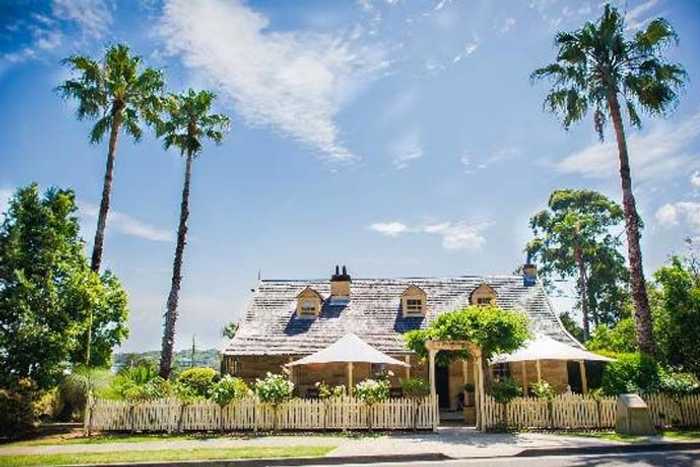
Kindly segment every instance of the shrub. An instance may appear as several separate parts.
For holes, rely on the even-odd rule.
[[[206,397],[213,386],[218,374],[215,369],[204,367],[196,367],[183,370],[177,377],[177,382],[182,385],[191,388],[199,397]]]
[[[659,389],[660,382],[659,369],[658,365],[654,359],[642,353],[628,353],[618,355],[615,361],[608,363],[603,373],[602,383],[602,387],[605,393],[613,396],[624,393],[635,392],[653,392]]]
[[[106,369],[96,368],[76,367],[71,374],[65,375],[58,386],[58,409],[63,420],[76,419],[82,418],[89,396],[97,394],[101,391],[108,387],[114,378],[110,370]]]
[[[264,379],[257,379],[255,385],[255,393],[262,403],[268,403],[274,406],[278,405],[290,399],[292,396],[294,388],[294,384],[285,377],[285,376],[268,372]]]
[[[0,436],[13,438],[21,436],[34,428],[35,419],[35,415],[33,403],[36,395],[36,384],[30,379],[24,377],[7,388],[0,388]]]
[[[690,373],[686,373],[663,371],[662,370],[660,378],[659,388],[662,392],[678,397],[700,392],[700,382],[696,376]]]
[[[491,390],[492,395],[497,403],[506,404],[515,398],[522,396],[522,388],[512,377],[505,377],[493,384]]]
[[[250,389],[242,379],[233,377],[226,375],[212,386],[210,394],[210,398],[220,406],[223,407],[227,405],[233,400],[242,398],[251,393]]]
[[[540,381],[535,383],[530,386],[534,395],[538,398],[542,399],[551,400],[555,397],[555,392],[551,385],[546,381]]]
[[[383,379],[381,380],[367,379],[355,385],[355,396],[366,404],[370,406],[388,399],[389,395],[389,382]]]
[[[431,391],[430,384],[423,379],[419,378],[409,378],[401,380],[401,385],[402,391],[404,396],[410,398],[421,399],[429,395]]]
[[[337,385],[332,387],[324,382],[318,382],[314,385],[318,388],[319,394],[319,398],[322,399],[338,398],[345,395],[345,386],[341,385]]]

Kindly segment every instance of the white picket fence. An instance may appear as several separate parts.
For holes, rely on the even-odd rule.
[[[614,428],[616,416],[616,397],[607,397],[596,400],[592,398],[574,394],[565,394],[556,397],[550,401],[533,397],[517,398],[505,405],[497,403],[491,396],[486,396],[484,406],[484,427],[488,430],[507,425],[508,428],[521,429],[595,429]]]
[[[176,400],[168,399],[135,403],[124,401],[98,400],[91,403],[85,417],[85,428],[86,432],[105,431],[172,432],[217,430],[230,431],[269,430],[275,426],[275,411],[273,407],[259,402],[253,397],[235,401],[222,408],[210,401],[202,401],[184,405]],[[369,407],[358,399],[347,397],[326,400],[310,399],[294,399],[277,407],[276,428],[280,430],[369,429],[368,410],[371,415],[371,428],[386,430],[409,429],[433,429],[439,423],[437,403],[431,396],[419,400],[404,398],[392,399]]]

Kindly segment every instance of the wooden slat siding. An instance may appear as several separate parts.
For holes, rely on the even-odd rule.
[[[179,428],[183,431],[224,430],[270,430],[274,424],[274,408],[267,404],[261,404],[252,397],[234,402],[222,408],[210,401],[201,401],[183,406],[179,401],[170,399],[144,402],[133,404],[122,401],[99,400],[95,402],[92,414],[92,430],[111,431],[151,431],[174,432]],[[295,399],[279,406],[277,410],[278,430],[324,430],[324,416],[326,429],[368,429],[368,407],[356,398],[345,397],[326,401]],[[418,429],[432,429],[437,418],[437,402],[430,395],[419,402],[405,398],[388,400],[372,407],[372,429],[413,429],[415,416]],[[86,415],[85,428],[88,422]]]

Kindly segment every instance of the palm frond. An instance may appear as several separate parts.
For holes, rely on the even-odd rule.
[[[106,133],[110,130],[112,123],[112,114],[108,114],[98,120],[93,127],[90,134],[90,143],[96,144],[100,142]]]

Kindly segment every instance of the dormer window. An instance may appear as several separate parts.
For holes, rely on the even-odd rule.
[[[297,300],[296,313],[299,318],[309,319],[313,319],[319,315],[321,310],[321,305],[323,301],[323,297],[315,290],[309,287],[305,287],[297,296]]]
[[[404,317],[421,317],[425,316],[427,307],[427,294],[419,287],[411,285],[402,293],[401,302],[402,313]]]
[[[496,305],[496,301],[497,297],[495,290],[486,283],[483,283],[471,292],[470,299],[470,304],[480,306]]]

